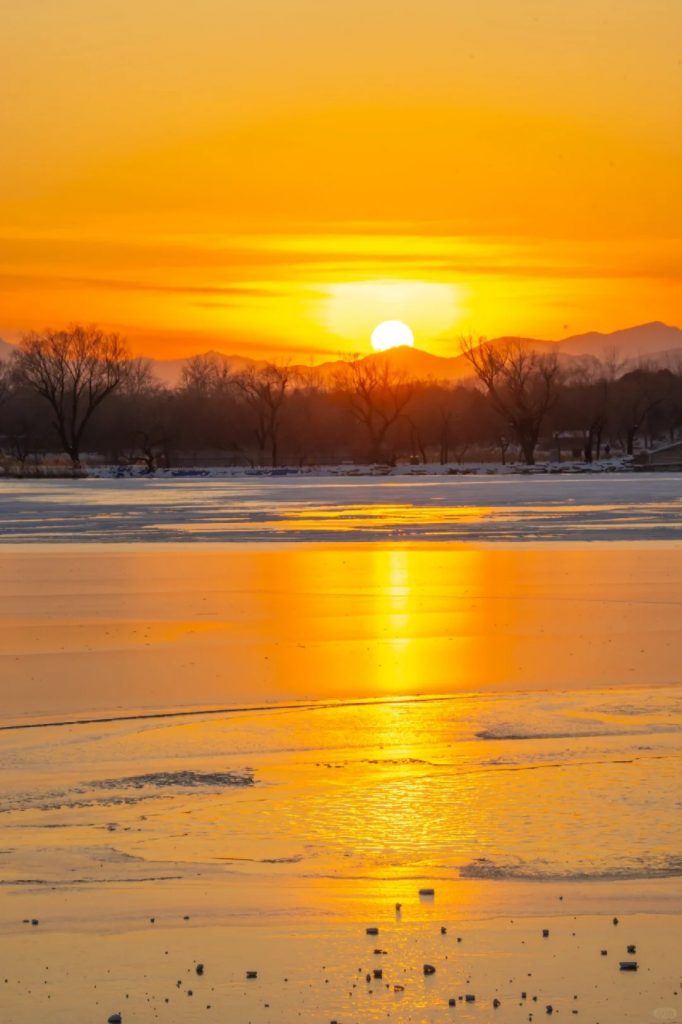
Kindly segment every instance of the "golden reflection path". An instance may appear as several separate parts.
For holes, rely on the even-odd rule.
[[[679,628],[682,549],[674,545],[509,545],[375,544],[74,546],[0,549],[0,670],[5,683],[0,694],[0,716],[208,706],[300,699],[314,700],[665,683],[676,682],[682,644]]]

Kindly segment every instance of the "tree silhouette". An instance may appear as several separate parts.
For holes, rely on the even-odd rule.
[[[14,369],[17,381],[31,388],[49,403],[53,417],[53,425],[60,439],[63,449],[69,456],[75,469],[80,468],[80,457],[84,433],[95,411],[123,382],[130,364],[127,348],[118,335],[104,333],[96,328],[77,325],[65,331],[47,331],[25,335],[14,358]]]
[[[252,413],[254,420],[253,425],[262,465],[266,448],[269,448],[271,463],[273,468],[278,466],[281,417],[288,390],[292,380],[292,375],[288,366],[270,364],[262,368],[249,368],[235,375],[233,379],[233,384]]]
[[[391,368],[387,361],[375,359],[349,361],[344,372],[339,375],[337,385],[345,392],[352,415],[364,428],[368,436],[371,460],[379,463],[385,456],[384,447],[390,430],[406,410],[415,392],[416,382]]]
[[[479,380],[485,387],[491,402],[500,415],[505,419],[515,434],[527,465],[534,465],[535,452],[543,423],[556,398],[561,375],[556,354],[542,354],[528,348],[517,338],[494,344],[482,339],[469,338],[461,338],[461,351],[471,364]]]

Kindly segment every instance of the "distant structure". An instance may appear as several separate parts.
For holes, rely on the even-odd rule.
[[[682,441],[678,441],[652,450],[640,452],[633,460],[632,464],[635,469],[644,470],[674,471],[675,470],[682,471]]]

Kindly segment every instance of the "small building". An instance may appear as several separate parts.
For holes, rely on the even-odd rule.
[[[541,447],[549,453],[549,462],[561,462],[566,454],[569,459],[578,460],[583,459],[586,441],[586,431],[574,430],[566,430],[559,432],[555,432],[550,439],[545,440]]]
[[[632,463],[633,467],[639,470],[678,471],[682,470],[682,441],[677,441],[658,448],[641,452],[635,456]]]

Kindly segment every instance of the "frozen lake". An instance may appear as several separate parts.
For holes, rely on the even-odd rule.
[[[403,900],[412,920],[417,887],[435,883],[451,914],[514,917],[531,912],[603,912],[680,910],[682,824],[673,809],[679,799],[682,544],[671,543],[390,543],[72,544],[0,546],[0,818],[0,924],[32,916],[50,922],[67,912],[71,928],[115,920],[119,928],[135,927],[135,915],[183,921],[188,912],[233,920],[291,919],[291,933],[299,936],[301,920],[376,920]],[[598,888],[577,895],[566,884]]]
[[[415,479],[337,479],[328,477],[203,479],[91,479],[76,481],[4,481],[0,487],[0,541],[26,542],[101,541],[127,542],[269,540],[303,541],[432,540],[444,541],[605,540],[682,539],[682,474],[610,474],[595,476],[426,477]]]
[[[340,1019],[442,1021],[455,972],[485,997],[468,1009],[458,1001],[457,1020],[481,1020],[496,993],[513,1008],[521,983],[568,1015],[578,994],[594,1019],[608,1021],[618,998],[624,1022],[648,1019],[662,992],[677,991],[682,828],[679,811],[682,530],[682,475],[589,477],[112,480],[4,482],[0,496],[0,946],[9,979],[0,1006],[2,1022],[101,1020],[122,1004],[130,1021],[182,1020],[243,1019],[259,1023]],[[380,925],[385,977],[406,987],[360,995],[357,979],[377,963],[367,923]],[[615,966],[626,941],[641,945],[644,984],[635,999]],[[185,982],[202,992],[193,963],[206,960],[211,1006],[184,994]],[[437,963],[438,998],[426,990],[421,963]],[[419,898],[421,886],[436,886],[436,900]],[[244,972],[256,966],[262,974],[245,988]],[[594,1008],[597,980],[604,1003]]]

